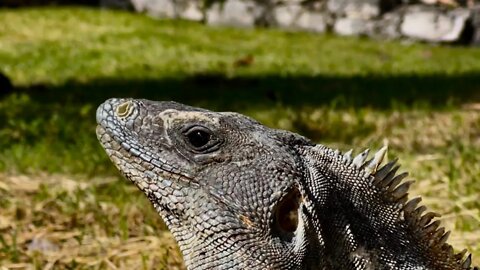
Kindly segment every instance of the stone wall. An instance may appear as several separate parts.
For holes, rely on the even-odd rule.
[[[471,44],[480,45],[480,5],[473,0],[462,2],[458,0],[426,0],[420,1],[406,0],[262,0],[117,0],[101,0],[103,5],[116,7],[131,6],[138,12],[145,12],[152,16],[160,18],[178,18],[203,22],[210,25],[215,25],[241,27],[253,27],[257,26],[276,27],[293,31],[332,32],[340,35],[351,36],[365,36],[384,39],[406,39],[430,42]]]

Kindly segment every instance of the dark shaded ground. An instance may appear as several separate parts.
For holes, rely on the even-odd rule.
[[[46,103],[91,103],[95,105],[110,97],[132,97],[159,100],[173,100],[194,105],[199,105],[218,110],[239,110],[246,107],[261,107],[274,105],[282,105],[291,107],[306,106],[334,105],[338,107],[370,107],[378,109],[390,109],[394,106],[409,106],[425,105],[432,108],[441,108],[480,101],[480,74],[475,73],[458,76],[439,75],[423,76],[409,76],[381,77],[377,76],[361,77],[281,77],[277,76],[257,77],[228,78],[223,75],[207,74],[200,74],[182,79],[161,79],[157,80],[147,79],[138,80],[102,79],[86,83],[70,82],[60,86],[38,85],[25,88],[15,88],[12,93],[28,93],[33,99]]]
[[[463,105],[480,102],[480,74],[473,73],[455,76],[440,75],[436,76],[354,77],[283,77],[279,76],[227,78],[223,75],[201,74],[180,79],[160,79],[124,80],[120,78],[95,80],[86,83],[70,82],[63,85],[39,85],[27,87],[15,87],[9,93],[4,87],[0,100],[0,170],[14,170],[25,172],[40,170],[49,172],[82,173],[90,175],[107,174],[115,174],[114,170],[95,138],[95,111],[97,106],[105,100],[112,97],[131,97],[158,100],[172,100],[213,110],[241,112],[245,113],[272,109],[276,112],[270,116],[273,123],[285,117],[292,117],[292,131],[297,132],[314,140],[325,142],[344,142],[351,143],[354,138],[365,136],[372,132],[371,127],[359,123],[354,127],[335,127],[319,129],[318,123],[310,123],[308,118],[300,117],[301,113],[309,113],[309,109],[324,106],[330,111],[338,109],[353,109],[352,113],[361,112],[360,108],[369,108],[389,113],[396,110],[423,109],[427,111],[444,110],[455,110]]]

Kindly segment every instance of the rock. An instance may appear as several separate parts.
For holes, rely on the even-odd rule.
[[[316,32],[325,32],[327,28],[327,19],[326,15],[320,12],[309,11],[303,12],[294,24],[294,27],[304,30]]]
[[[334,24],[333,31],[339,35],[348,36],[371,35],[373,32],[374,26],[372,22],[368,20],[359,18],[351,18],[345,17],[347,18],[341,18],[336,20]]]
[[[392,39],[396,39],[401,37],[400,28],[400,23],[401,25],[403,15],[398,11],[396,12],[392,12],[384,14],[380,20],[375,21],[374,25],[375,24],[373,36],[379,38]]]
[[[204,18],[202,10],[203,1],[199,0],[176,0],[176,17],[188,20],[198,21],[202,21]]]
[[[400,30],[403,35],[407,37],[420,40],[434,42],[451,42],[459,40],[465,27],[466,23],[470,16],[470,11],[467,9],[459,8],[449,12],[444,12],[437,8],[429,8],[421,6],[414,6],[407,9]]]
[[[137,12],[144,12],[148,14],[153,17],[162,18],[175,18],[175,3],[171,0],[131,0],[132,4],[134,8]]]
[[[200,21],[203,20],[202,5],[201,0],[130,0],[133,7],[135,11],[139,12],[143,12],[148,14],[153,17],[160,18],[180,18],[188,20]],[[122,0],[101,0],[104,1],[124,1]]]
[[[471,44],[474,46],[480,46],[480,5],[471,9],[472,13],[471,25],[472,29],[472,33]]]
[[[290,28],[298,18],[299,16],[302,12],[302,6],[299,4],[291,4],[287,5],[280,5],[274,8],[273,11],[273,15],[277,25],[278,26],[282,28]]]
[[[239,27],[253,27],[257,19],[264,11],[264,7],[259,5],[255,2],[250,0],[240,1],[242,0],[227,0],[222,3],[215,2],[208,10],[206,16],[206,22],[210,25],[234,26]]]
[[[328,0],[327,3],[327,10],[332,13],[338,16],[343,16],[359,18],[365,19],[379,16],[381,12],[380,7],[380,0]]]
[[[451,18],[452,22],[452,27],[450,31],[445,35],[443,36],[441,41],[446,42],[453,42],[458,41],[461,39],[468,22],[471,18],[472,13],[469,9],[463,8],[458,8],[451,11],[446,15]]]
[[[444,5],[453,6],[457,6],[460,4],[456,1],[458,0],[421,0],[422,3],[429,5]]]
[[[288,5],[284,5],[274,8],[273,13],[274,19],[276,23],[280,28],[298,30],[303,30],[315,32],[325,32],[327,27],[326,19],[326,15],[318,11],[311,11],[304,8],[299,4],[292,4]]]
[[[387,12],[402,4],[404,0],[327,0],[327,10],[337,16],[342,16],[358,18],[366,19],[375,18],[386,12]]]

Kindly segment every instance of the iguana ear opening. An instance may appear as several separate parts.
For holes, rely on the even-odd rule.
[[[300,192],[297,187],[292,187],[285,196],[283,196],[276,206],[274,214],[274,225],[275,231],[279,233],[280,237],[286,240],[290,240],[294,237],[294,233],[297,229],[299,222],[299,209],[302,201],[302,197]]]

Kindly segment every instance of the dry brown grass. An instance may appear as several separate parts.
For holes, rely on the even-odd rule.
[[[16,176],[2,174],[0,178],[0,189],[4,205],[0,215],[0,231],[1,235],[0,254],[1,269],[147,269],[183,269],[182,261],[173,238],[167,231],[153,228],[144,222],[145,218],[139,205],[117,205],[95,196],[92,186],[99,188],[113,182],[118,182],[117,178],[87,180],[58,175]],[[126,220],[128,224],[127,235],[122,236],[122,222],[105,223],[105,220],[116,221],[120,219]],[[85,195],[77,205],[69,200],[80,195]],[[164,225],[158,222],[157,226],[162,229]]]

